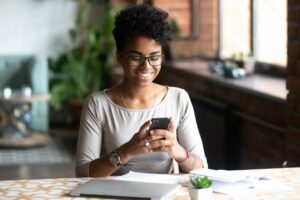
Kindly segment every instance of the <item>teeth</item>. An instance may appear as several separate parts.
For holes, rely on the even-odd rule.
[[[144,77],[147,77],[151,75],[151,73],[149,72],[147,73],[140,73],[138,74]]]

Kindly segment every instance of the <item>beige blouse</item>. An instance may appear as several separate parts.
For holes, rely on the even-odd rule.
[[[116,104],[105,94],[105,90],[91,95],[85,101],[81,117],[81,121],[78,139],[76,161],[76,175],[81,177],[85,176],[89,176],[89,166],[90,162],[100,157],[108,154],[125,143],[128,142],[144,123],[152,118],[163,117],[172,117],[175,123],[177,139],[178,143],[195,155],[198,155],[207,169],[207,163],[200,134],[197,125],[193,108],[189,96],[185,90],[174,87],[168,87],[168,91],[162,102],[151,108],[145,109],[127,109]],[[167,153],[161,152],[151,152],[134,158],[129,161],[130,165],[119,170],[130,170],[138,172],[159,173],[170,173],[172,170],[172,159]]]

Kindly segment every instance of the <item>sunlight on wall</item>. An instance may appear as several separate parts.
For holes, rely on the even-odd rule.
[[[0,0],[0,26],[1,30],[0,35],[0,54],[4,55],[13,54],[13,55],[20,54],[37,54],[49,56],[54,56],[62,52],[69,45],[70,41],[68,34],[68,31],[76,25],[74,25],[76,14],[76,1],[66,0],[36,1],[37,0]]]

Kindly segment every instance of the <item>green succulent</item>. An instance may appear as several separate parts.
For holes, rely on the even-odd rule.
[[[212,180],[210,180],[207,176],[201,177],[203,176],[191,175],[190,177],[190,181],[193,186],[198,189],[209,188],[212,184]]]

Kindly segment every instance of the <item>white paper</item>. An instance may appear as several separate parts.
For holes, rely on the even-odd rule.
[[[144,182],[159,183],[172,183],[179,184],[187,180],[189,175],[175,175],[161,174],[147,173],[143,173],[130,171],[130,172],[126,174],[121,176],[113,177],[113,179],[117,180],[136,181]]]
[[[290,189],[277,180],[261,180],[255,182],[241,181],[233,183],[224,182],[220,181],[213,181],[213,185],[212,185],[214,193],[215,192],[217,192],[231,194],[236,193],[251,192],[255,192],[281,190],[285,190]]]
[[[260,191],[277,190],[283,190],[290,189],[284,185],[278,180],[270,176],[259,174],[248,174],[251,172],[241,171],[215,170],[209,169],[200,169],[191,172],[191,174],[194,174],[202,176],[206,176],[213,180],[213,191],[216,192],[231,194],[234,193],[249,192],[253,191],[256,192]]]
[[[247,179],[247,174],[244,172],[234,171],[222,170],[204,169],[200,169],[192,171],[189,173],[204,176],[206,176],[213,180],[217,180],[227,182],[235,182]]]

